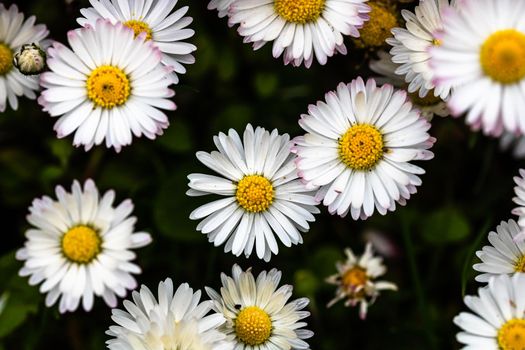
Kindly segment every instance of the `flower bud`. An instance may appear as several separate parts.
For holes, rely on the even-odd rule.
[[[22,74],[27,75],[34,75],[42,73],[46,67],[46,54],[44,50],[34,43],[23,45],[19,51],[14,55],[13,60],[13,64]]]

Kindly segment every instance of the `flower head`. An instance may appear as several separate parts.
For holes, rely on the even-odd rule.
[[[46,68],[46,58],[47,56],[44,50],[34,43],[30,44],[26,44],[21,47],[18,52],[15,53],[13,60],[14,65],[22,74],[27,75],[34,75],[42,73]]]

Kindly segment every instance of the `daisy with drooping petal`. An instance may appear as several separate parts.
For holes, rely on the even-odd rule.
[[[523,241],[525,238],[525,169],[520,169],[519,172],[520,176],[516,176],[513,178],[516,185],[514,188],[515,195],[517,196],[513,198],[514,203],[515,203],[519,206],[513,209],[512,213],[519,216],[518,225],[520,226],[521,232],[514,240]]]
[[[184,41],[194,35],[195,31],[187,27],[194,20],[190,17],[184,17],[189,7],[185,6],[173,12],[178,0],[137,0],[133,1],[103,0],[90,0],[92,7],[79,10],[84,17],[77,18],[77,22],[83,26],[89,25],[94,26],[99,19],[108,19],[114,24],[120,22],[125,26],[131,28],[137,36],[144,32],[146,40],[151,42],[163,52],[161,60],[164,65],[172,67],[173,71],[169,75],[173,83],[178,83],[177,74],[186,74],[186,69],[183,64],[193,64],[196,60],[191,53],[196,50],[196,46]]]
[[[238,33],[244,37],[244,42],[252,43],[255,50],[259,49],[268,42],[273,42],[272,55],[276,58],[283,55],[284,63],[299,66],[303,64],[307,67],[311,66],[314,56],[321,65],[326,64],[328,57],[332,57],[337,52],[346,54],[347,50],[344,41],[344,36],[358,37],[360,29],[368,18],[367,14],[370,10],[369,6],[364,3],[368,0],[257,0],[251,1],[235,0],[230,7],[230,16],[229,21],[231,25],[239,24]]]
[[[18,7],[14,4],[7,9],[0,3],[0,36],[0,112],[4,112],[8,103],[13,110],[18,110],[18,97],[22,95],[30,99],[36,99],[35,91],[39,90],[38,79],[35,77],[30,77],[22,75],[13,65],[13,59],[15,54],[24,44],[37,43],[45,39],[49,33],[45,25],[34,25],[36,20],[35,16],[31,16],[24,21],[24,15],[18,11]]]
[[[369,305],[373,304],[379,295],[381,290],[392,290],[397,291],[397,286],[393,283],[385,281],[376,281],[376,279],[386,273],[386,268],[381,257],[374,256],[371,243],[367,243],[364,254],[360,257],[356,256],[350,248],[345,249],[346,258],[346,262],[337,262],[336,266],[338,273],[327,278],[327,282],[337,286],[336,294],[335,298],[328,303],[328,308],[341,300],[345,300],[345,306],[353,306],[360,305],[360,309],[359,314],[361,319],[365,319]]]
[[[54,127],[60,139],[75,132],[73,144],[77,146],[83,145],[86,151],[105,141],[107,148],[114,147],[116,151],[132,143],[132,135],[139,137],[143,135],[151,139],[162,134],[169,124],[168,117],[159,109],[174,110],[177,106],[168,98],[175,94],[168,87],[170,83],[167,77],[169,70],[161,64],[161,52],[149,42],[145,42],[145,34],[134,39],[134,31],[120,24],[113,25],[107,21],[98,20],[94,27],[83,28],[68,32],[68,40],[73,50],[57,42],[48,50],[49,58],[47,62],[51,71],[41,74],[41,85],[45,88],[38,101],[52,117],[60,116]]]
[[[395,37],[385,40],[394,47],[390,50],[393,62],[399,64],[396,73],[405,77],[405,81],[409,83],[408,90],[411,94],[417,92],[422,99],[429,93],[444,100],[448,98],[451,88],[451,84],[441,84],[436,87],[433,81],[434,73],[429,63],[431,55],[428,48],[441,45],[441,41],[438,37],[438,33],[443,29],[443,22],[442,15],[445,10],[451,6],[448,0],[420,0],[419,5],[415,7],[415,13],[405,10],[401,11],[403,17],[406,21],[406,28],[395,28],[391,31]],[[455,6],[455,0],[452,0],[452,6]]]
[[[142,270],[131,261],[136,257],[132,249],[144,247],[152,241],[148,233],[134,231],[135,217],[129,216],[134,208],[131,200],[126,200],[116,207],[113,206],[115,195],[114,191],[108,191],[100,199],[98,190],[93,181],[87,180],[82,188],[78,181],[74,181],[70,194],[61,186],[56,187],[57,201],[47,196],[33,201],[27,220],[34,227],[26,231],[27,240],[24,247],[17,252],[16,258],[25,262],[19,273],[22,276],[30,276],[29,285],[36,285],[41,283],[40,292],[47,293],[45,304],[50,308],[60,297],[59,312],[73,311],[77,309],[81,300],[84,310],[88,311],[92,308],[95,295],[103,298],[107,305],[115,308],[117,301],[116,296],[124,297],[127,291],[136,288],[136,282],[132,274],[139,274]]]
[[[298,155],[297,164],[299,175],[310,189],[321,187],[316,197],[327,206],[330,213],[346,216],[349,211],[355,220],[368,218],[376,210],[383,215],[396,209],[396,202],[403,206],[421,183],[420,174],[425,174],[423,169],[410,163],[414,160],[428,160],[433,158],[433,153],[429,150],[436,140],[427,133],[430,125],[409,102],[405,91],[395,91],[391,85],[376,86],[375,80],[371,79],[365,84],[361,77],[347,85],[341,83],[336,90],[326,94],[326,101],[309,106],[308,114],[302,115],[299,124],[308,133],[294,139],[296,146],[291,150]]]
[[[392,36],[391,29],[398,26],[397,9],[395,5],[387,1],[381,0],[371,0],[366,3],[370,6],[371,10],[369,14],[369,19],[359,31],[360,35],[359,37],[353,39],[357,47],[362,48],[374,49],[386,45],[386,39]]]
[[[212,301],[200,301],[201,295],[200,291],[193,292],[187,283],[181,284],[175,292],[172,280],[168,278],[158,285],[158,301],[148,288],[143,285],[139,292],[135,291],[132,293],[133,301],[125,300],[124,305],[126,311],[118,309],[112,310],[112,319],[117,325],[111,326],[106,333],[114,338],[107,341],[108,348],[114,350],[148,350],[161,349],[184,350],[233,350],[233,342],[226,340],[226,335],[218,331],[218,327],[225,323],[225,317],[217,313],[209,314],[212,306]]]
[[[466,112],[466,122],[475,129],[482,129],[485,134],[499,136],[504,130],[517,133],[525,133],[525,118],[521,115],[525,107],[525,2],[510,0],[462,0],[459,10],[449,9],[444,17],[444,29],[439,38],[443,44],[430,49],[431,61],[435,75],[435,82],[438,87],[453,85],[454,89],[448,104],[453,115],[458,116]]]
[[[201,206],[190,214],[190,219],[201,220],[196,229],[208,235],[209,241],[218,246],[226,242],[224,250],[238,256],[243,253],[249,257],[254,247],[259,258],[269,262],[272,253],[277,254],[279,249],[275,235],[286,247],[303,242],[301,232],[309,231],[309,223],[315,220],[313,215],[319,212],[312,190],[307,190],[298,178],[293,155],[290,151],[291,142],[288,134],[280,135],[276,129],[270,132],[259,126],[254,130],[249,124],[244,132],[242,140],[235,130],[230,129],[228,135],[221,133],[213,139],[218,150],[210,153],[197,152],[197,159],[221,176],[192,174],[188,176],[190,189],[186,195],[193,196],[212,194],[226,197]]]
[[[383,84],[387,83],[391,84],[395,87],[407,90],[408,86],[402,77],[395,72],[400,65],[393,62],[390,54],[384,51],[380,51],[378,54],[379,60],[371,60],[369,64],[370,69],[376,73],[380,74],[384,77],[376,77],[375,79],[378,83]],[[411,102],[421,111],[421,115],[426,119],[430,121],[436,115],[443,117],[449,116],[450,113],[445,102],[440,97],[436,97],[433,93],[428,93],[425,97],[421,98],[418,92],[408,93]]]
[[[235,0],[211,0],[208,5],[208,9],[211,10],[217,10],[218,12],[218,16],[221,18],[227,16],[230,6]]]
[[[488,239],[491,244],[490,246],[485,246],[480,250],[475,253],[483,263],[478,263],[473,266],[475,271],[483,272],[474,279],[480,282],[488,282],[490,277],[502,274],[512,274],[516,272],[525,272],[525,242],[521,241],[516,241],[516,237],[520,235],[521,230],[517,223],[512,219],[507,222],[502,221],[497,227],[495,232],[488,233]]]
[[[250,269],[243,271],[237,264],[232,267],[232,277],[221,274],[222,286],[219,293],[207,286],[206,291],[214,304],[212,309],[226,318],[226,323],[219,329],[231,340],[235,343],[235,350],[245,350],[257,349],[264,350],[287,349],[294,350],[309,349],[309,345],[304,340],[313,336],[313,332],[302,328],[308,325],[302,320],[311,314],[307,311],[303,311],[310,301],[306,298],[301,298],[289,302],[294,287],[287,285],[279,286],[281,272],[275,269],[268,272],[264,271],[255,278]]]
[[[464,301],[471,312],[462,312],[454,318],[454,323],[463,330],[457,334],[457,341],[465,345],[462,349],[467,350],[473,349],[494,350],[513,350],[525,348],[525,297],[525,274],[516,274],[511,277],[504,275],[490,278],[488,286],[478,289],[478,296],[465,296]]]

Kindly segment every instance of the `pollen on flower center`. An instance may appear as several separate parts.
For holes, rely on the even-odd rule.
[[[442,40],[434,38],[432,41],[432,45],[435,46],[441,46],[442,44]]]
[[[110,109],[116,106],[119,106],[125,103],[129,97],[131,88],[129,80],[125,73],[120,69],[116,67],[108,65],[104,65],[98,67],[92,71],[87,80],[86,85],[89,99],[96,105],[105,108]]]
[[[513,319],[508,321],[499,329],[497,338],[499,349],[504,350],[514,350],[525,349],[525,320],[521,319]]]
[[[349,128],[347,132],[339,139],[339,145],[338,149],[340,158],[345,165],[355,170],[368,170],[374,167],[384,154],[384,149],[383,136],[375,126],[366,124],[356,124]]]
[[[303,24],[317,20],[321,15],[324,9],[325,0],[274,0],[274,6],[277,13],[288,22],[299,23]]]
[[[136,38],[139,34],[143,33],[146,33],[146,39],[147,41],[152,39],[152,31],[148,24],[142,21],[136,20],[130,20],[123,23],[126,27],[130,28],[134,31],[134,35]]]
[[[481,66],[486,75],[490,77],[494,80],[503,84],[512,84],[517,82],[525,77],[525,34],[513,29],[494,32],[483,44],[480,53],[480,58]]]
[[[94,259],[101,251],[101,239],[98,233],[91,227],[83,225],[78,225],[68,230],[63,236],[61,244],[63,254],[71,261],[82,264],[88,263]]]
[[[364,286],[368,280],[366,272],[363,268],[357,266],[350,269],[343,274],[342,279],[342,283],[345,287],[353,289],[357,287]]]
[[[13,66],[12,61],[13,63],[13,53],[11,49],[6,45],[2,43],[0,43],[0,76],[2,76],[6,74],[11,70]]]
[[[515,264],[514,270],[516,271],[514,272],[520,272],[525,273],[525,256],[522,256]]]
[[[270,337],[272,329],[272,323],[268,314],[257,306],[251,306],[245,308],[238,314],[234,325],[236,336],[247,345],[254,346],[262,344],[267,341]]]
[[[259,175],[248,175],[239,181],[236,192],[236,198],[240,206],[244,208],[247,211],[257,213],[267,210],[272,203],[274,198],[274,189],[270,181],[264,177]]]
[[[391,29],[398,26],[398,21],[394,10],[383,5],[371,2],[367,4],[371,7],[371,11],[369,14],[370,20],[365,23],[362,29],[360,29],[360,37],[355,40],[357,46],[362,48],[367,47],[378,47],[384,45],[386,39],[392,36]]]

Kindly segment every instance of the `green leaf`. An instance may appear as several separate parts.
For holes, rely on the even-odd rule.
[[[310,297],[313,297],[319,288],[320,284],[320,281],[318,277],[310,271],[305,269],[301,269],[296,272],[294,276],[294,288],[297,294]]]
[[[471,228],[469,222],[461,212],[457,209],[452,207],[441,209],[431,214],[423,221],[423,225],[421,228],[422,236],[428,243],[436,245],[454,243],[462,241],[471,234]]]
[[[51,152],[59,161],[62,167],[66,167],[73,152],[73,148],[69,140],[63,139],[53,139],[49,141],[49,145]]]
[[[267,97],[272,96],[275,92],[279,84],[278,78],[276,74],[268,73],[260,73],[255,76],[254,81],[255,88],[259,96],[263,97]]]
[[[187,124],[184,120],[178,119],[171,122],[170,126],[165,132],[163,136],[158,139],[159,144],[163,146],[168,150],[174,153],[181,153],[189,151],[194,149],[193,141],[190,134],[190,130]]]

